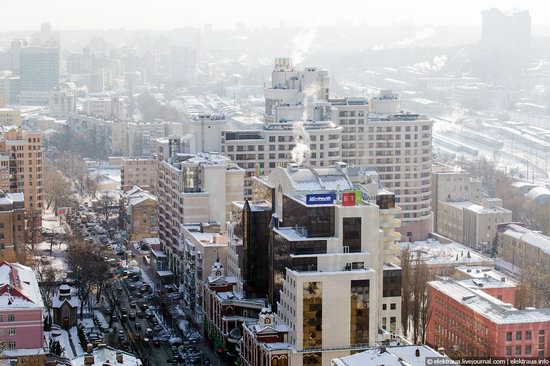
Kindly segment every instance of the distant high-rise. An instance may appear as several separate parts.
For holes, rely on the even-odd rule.
[[[531,18],[528,11],[515,11],[510,13],[506,13],[496,9],[482,11],[482,35],[479,47],[478,59],[473,61],[474,72],[480,77],[486,80],[499,83],[507,82],[511,83],[515,83],[519,82],[518,78],[514,77],[520,74],[525,67],[529,59],[531,39]]]
[[[493,8],[488,10],[482,11],[482,37],[481,41],[484,48],[495,50],[517,52],[528,51],[531,39],[531,18],[528,10],[516,11],[510,13],[506,13],[496,8]]]
[[[33,46],[20,49],[20,74],[21,86],[20,103],[25,104],[45,104],[48,102],[49,92],[59,83],[59,49],[56,47],[40,47]]]
[[[197,64],[197,55],[196,50],[189,47],[182,46],[180,47],[173,47],[171,55],[171,81],[174,83],[192,83],[195,79]]]

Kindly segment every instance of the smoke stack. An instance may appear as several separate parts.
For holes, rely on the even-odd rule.
[[[299,167],[300,166],[296,163],[290,163],[287,165],[287,169],[292,172],[298,171]]]
[[[93,365],[95,363],[94,356],[93,354],[86,354],[84,357],[84,365],[89,366],[89,365]]]
[[[93,344],[89,343],[87,345],[86,352],[88,353],[92,353],[93,349]]]
[[[415,352],[415,355],[417,358],[420,357],[420,350],[417,348]]]
[[[122,352],[118,352],[117,351],[116,356],[117,363],[123,364],[124,363],[123,356]]]

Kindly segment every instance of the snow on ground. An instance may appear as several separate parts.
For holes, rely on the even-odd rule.
[[[71,347],[69,339],[69,335],[67,331],[60,329],[52,329],[52,332],[46,332],[44,333],[47,341],[48,347],[50,338],[52,338],[60,342],[61,347],[65,348],[65,350],[63,354],[64,357],[71,359],[75,357],[75,356]],[[56,337],[53,336],[52,333],[60,333],[60,335]]]
[[[75,345],[76,356],[81,355],[85,353],[80,343],[78,335],[78,331],[77,327],[71,327],[70,330],[70,334],[74,347]]]
[[[58,217],[56,217],[54,213],[51,209],[49,210],[45,210],[45,211],[42,217],[42,227],[48,232],[64,233],[63,228],[60,224],[59,221]]]
[[[108,328],[108,323],[105,318],[102,312],[96,309],[95,311],[94,309],[94,314],[97,316],[102,327]]]

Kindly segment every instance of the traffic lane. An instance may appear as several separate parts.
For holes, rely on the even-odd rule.
[[[127,328],[135,332],[134,338],[138,339],[140,341],[145,338],[149,338],[148,344],[143,346],[149,348],[150,352],[150,360],[154,362],[153,365],[162,365],[167,364],[167,361],[172,358],[172,354],[171,349],[167,346],[165,342],[161,342],[159,346],[154,346],[153,341],[151,337],[146,337],[146,332],[147,328],[154,329],[154,323],[145,318],[145,312],[143,318],[137,317],[134,319],[130,319],[129,315],[130,311],[135,312],[139,309],[130,306],[130,304],[133,300],[137,302],[130,292],[127,286],[132,282],[126,281],[119,281],[119,285],[122,286],[123,290],[120,297],[120,309],[122,313],[122,307],[126,308],[127,317],[122,317],[121,321],[125,322]],[[136,327],[136,322],[140,323],[139,330]],[[153,335],[157,335],[155,331]],[[128,282],[126,284],[122,282]]]

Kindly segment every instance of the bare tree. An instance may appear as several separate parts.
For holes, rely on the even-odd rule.
[[[67,257],[67,263],[72,276],[75,281],[77,290],[77,295],[80,301],[80,318],[83,318],[84,305],[90,305],[90,298],[94,290],[100,295],[103,288],[110,277],[109,265],[99,252],[97,247],[90,244],[80,242],[76,242],[69,246]]]
[[[409,319],[411,300],[412,297],[411,292],[411,282],[410,284],[411,276],[411,253],[408,247],[402,251],[401,256],[402,284],[402,296],[401,315],[401,319],[403,335],[406,337],[408,333],[409,329]]]
[[[110,196],[107,194],[102,194],[100,197],[99,202],[105,216],[105,221],[108,221],[110,213],[111,213],[113,209],[115,204],[115,200]]]

